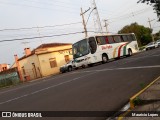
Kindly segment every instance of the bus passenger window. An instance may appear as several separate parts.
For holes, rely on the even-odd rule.
[[[123,41],[126,42],[128,41],[128,39],[126,35],[122,35]]]
[[[127,35],[128,39],[128,41],[133,41],[132,35]]]
[[[122,42],[121,41],[121,40],[120,36],[114,36],[114,39],[116,43]]]
[[[101,36],[97,37],[96,36],[97,43],[98,45],[102,45],[106,44],[106,40],[105,37]]]
[[[94,37],[90,37],[92,38],[89,38],[89,44],[91,52],[91,54],[94,54],[95,53],[97,49],[97,45],[95,40]]]
[[[113,37],[112,36],[108,36],[108,42],[109,44],[113,44],[114,42]]]
[[[97,44],[100,45],[101,45],[101,41],[99,37],[97,37]]]
[[[122,35],[120,36],[121,42],[124,42]]]

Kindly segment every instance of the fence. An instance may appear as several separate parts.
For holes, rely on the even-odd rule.
[[[17,69],[18,68],[14,68],[1,72],[0,73],[0,88],[3,87],[7,86],[12,85],[18,84],[20,81],[19,75]]]

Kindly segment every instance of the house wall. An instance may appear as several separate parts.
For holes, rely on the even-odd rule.
[[[9,69],[9,65],[7,64],[0,64],[0,72],[5,70]]]
[[[60,72],[59,70],[60,66],[64,65],[65,63],[66,65],[65,56],[65,55],[69,55],[69,58],[70,60],[73,59],[72,55],[70,55],[70,51],[72,50],[70,44],[69,46],[61,47],[56,47],[58,51],[59,50],[61,51],[54,52],[43,54],[38,55],[39,61],[41,66],[42,74],[43,76],[47,76],[52,74],[56,74]],[[51,61],[53,60],[51,59],[55,59],[57,64],[57,66],[52,68],[50,62]],[[53,49],[50,48],[48,51],[52,51]],[[54,49],[55,51],[55,48]]]
[[[22,79],[25,80],[35,79],[41,77],[41,71],[39,61],[37,55],[33,55],[29,56],[21,60],[19,60],[20,68],[20,70],[22,74]]]
[[[35,54],[28,56],[22,59],[17,60],[19,61],[20,70],[22,75],[22,78],[23,80],[34,79],[41,77],[50,75],[59,73],[60,72],[59,69],[62,65],[66,64],[65,56],[68,55],[70,60],[74,58],[72,57],[71,53],[72,49],[72,45],[64,45],[64,46],[48,48],[40,48],[35,51]],[[51,62],[54,58],[56,62],[56,66],[55,67],[51,66]],[[34,66],[33,64],[34,62]]]

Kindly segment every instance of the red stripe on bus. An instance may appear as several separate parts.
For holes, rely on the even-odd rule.
[[[121,49],[123,46],[127,44],[127,43],[124,44],[119,47],[118,53],[118,57],[120,57]]]

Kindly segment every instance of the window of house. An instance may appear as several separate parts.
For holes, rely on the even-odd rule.
[[[51,68],[57,67],[57,65],[56,58],[50,58],[49,60]]]
[[[8,67],[3,67],[3,69],[2,67],[3,71],[8,69],[6,68]]]
[[[65,55],[64,57],[67,64],[70,60],[69,55]]]
[[[24,70],[24,66],[23,65],[22,70],[23,74],[26,75],[25,68]]]

